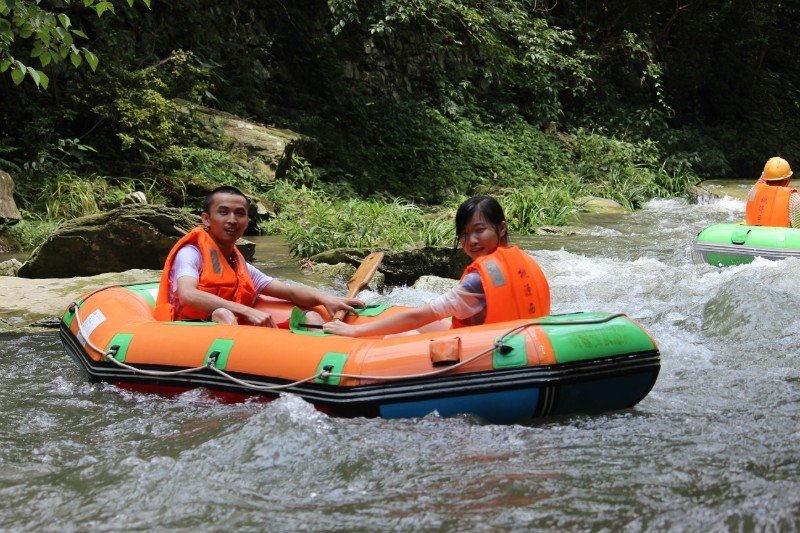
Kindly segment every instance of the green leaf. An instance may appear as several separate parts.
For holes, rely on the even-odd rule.
[[[156,151],[156,147],[153,144],[146,140],[141,138],[140,137],[139,142],[147,147],[151,148],[152,150]]]
[[[106,11],[110,11],[112,14],[115,13],[113,4],[107,1],[103,1],[98,3],[95,7],[98,17],[101,17]]]
[[[70,54],[70,59],[72,63],[75,68],[78,68],[82,62],[82,58],[80,54],[78,53],[74,53],[74,52]]]
[[[13,81],[15,85],[19,85],[23,80],[25,76],[25,71],[22,70],[18,68],[13,70],[12,69],[11,75],[12,81]]]
[[[51,35],[49,31],[41,30],[37,33],[37,37],[42,43],[45,47],[49,47],[50,45],[51,39]]]
[[[31,78],[38,88],[40,84],[40,75],[35,69],[31,68],[29,70],[28,68],[28,73],[31,77]]]
[[[40,71],[38,71],[40,78],[41,85],[46,91],[49,85],[49,78],[44,72]]]
[[[88,37],[83,31],[75,29],[71,30],[71,31],[73,34],[83,38],[88,39]]]
[[[11,61],[6,59],[2,59],[4,60],[0,60],[0,72],[6,72],[11,64]]]
[[[83,53],[87,62],[92,70],[95,71],[99,62],[98,57],[88,49],[83,49]]]
[[[67,29],[71,26],[71,22],[69,18],[66,14],[60,13],[62,14],[58,14],[58,19],[61,24],[63,28]]]
[[[48,50],[45,54],[44,52],[41,56],[39,56],[41,67],[45,67],[50,64],[51,60],[51,56]]]

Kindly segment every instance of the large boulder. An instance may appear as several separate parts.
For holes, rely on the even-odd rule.
[[[577,198],[574,203],[579,207],[582,212],[597,214],[623,214],[627,212],[623,206],[614,200],[610,199],[591,196]]]
[[[12,178],[7,172],[0,170],[0,223],[8,221],[17,221],[21,220],[21,215],[13,199],[14,183]]]
[[[379,269],[384,275],[386,285],[411,285],[419,278],[426,275],[438,276],[444,278],[459,279],[465,268],[472,262],[462,249],[455,250],[449,247],[425,247],[414,250],[396,251],[385,251],[385,256]],[[373,251],[366,249],[359,249],[343,248],[320,253],[310,258],[312,262],[329,264],[348,263],[357,267],[366,256]]]
[[[174,208],[158,205],[127,205],[99,214],[83,217],[62,223],[51,236],[35,250],[19,270],[18,276],[28,278],[53,278],[96,275],[109,272],[121,272],[133,269],[161,269],[168,253],[177,240],[201,222],[199,217]],[[254,244],[243,241],[239,248],[247,258],[252,259],[255,249]]]
[[[289,130],[272,127],[238,117],[228,113],[184,102],[209,129],[217,134],[219,148],[242,155],[253,175],[265,182],[270,182],[277,178],[283,178],[291,166],[293,154],[299,156],[311,163],[315,162],[320,146],[316,139]]]

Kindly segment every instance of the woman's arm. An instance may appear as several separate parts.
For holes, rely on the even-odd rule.
[[[323,331],[339,335],[355,337],[389,335],[419,328],[440,318],[435,314],[429,304],[420,307],[412,308],[392,316],[359,325],[351,325],[341,321],[332,321],[323,325]]]
[[[365,305],[363,301],[355,298],[348,298],[340,297],[329,294],[310,288],[288,284],[277,280],[272,280],[261,292],[261,294],[292,302],[298,306],[308,308],[318,305],[323,305],[331,316],[337,311],[342,310],[349,312],[355,312],[354,306],[363,308]]]

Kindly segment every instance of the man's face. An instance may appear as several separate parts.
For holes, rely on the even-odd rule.
[[[201,217],[203,224],[207,226],[209,233],[218,244],[234,244],[244,234],[249,222],[246,198],[234,194],[218,193],[213,196],[213,201],[208,213],[202,212]]]

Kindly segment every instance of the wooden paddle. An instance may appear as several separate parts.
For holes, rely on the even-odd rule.
[[[347,283],[348,291],[345,297],[353,298],[369,284],[377,271],[384,257],[384,252],[380,251],[371,254],[364,258],[364,259],[359,267]],[[343,310],[335,312],[333,320],[342,320],[347,312]]]

